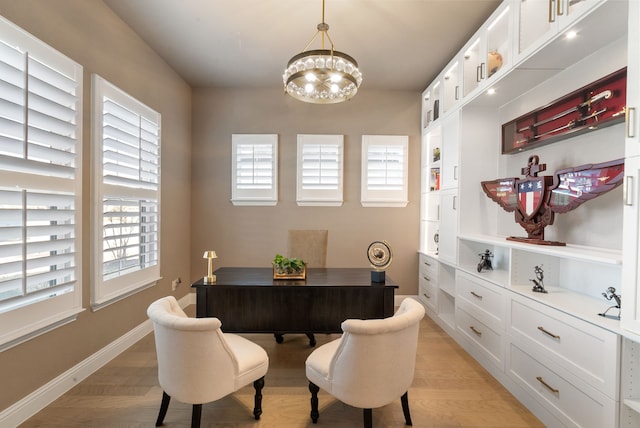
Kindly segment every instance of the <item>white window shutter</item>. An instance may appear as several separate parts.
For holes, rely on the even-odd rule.
[[[361,204],[366,207],[405,207],[408,203],[408,136],[399,136],[366,135],[362,136],[362,159]]]
[[[303,206],[341,206],[343,202],[343,135],[321,135],[299,134],[297,142],[297,204]]]
[[[32,36],[0,17],[0,351],[73,319],[81,310],[81,203],[82,67]]]
[[[232,193],[231,202],[235,205],[241,205],[272,206],[277,204],[278,198],[278,182],[277,178],[278,154],[278,136],[274,134],[232,134]]]
[[[93,102],[94,108],[93,129],[94,202],[93,206],[94,235],[92,307],[97,309],[155,284],[159,278],[160,270],[159,220],[161,115],[154,111],[95,74],[93,80]]]

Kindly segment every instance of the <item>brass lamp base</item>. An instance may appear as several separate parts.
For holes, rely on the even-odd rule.
[[[216,275],[213,275],[205,277],[204,278],[203,282],[206,284],[215,284],[216,282]]]

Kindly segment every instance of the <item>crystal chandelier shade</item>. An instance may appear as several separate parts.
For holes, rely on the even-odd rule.
[[[289,61],[283,75],[284,91],[294,98],[306,102],[320,104],[327,104],[343,102],[355,96],[362,81],[362,76],[355,59],[344,53],[334,50],[334,45],[328,34],[329,26],[324,21],[324,0],[323,0],[322,9],[322,23],[318,24],[316,33],[302,52],[292,57]],[[306,50],[318,35],[321,34],[322,48],[315,50]],[[330,41],[331,49],[324,49],[325,37]]]

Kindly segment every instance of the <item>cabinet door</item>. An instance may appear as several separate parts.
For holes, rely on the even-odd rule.
[[[450,189],[458,188],[458,183],[459,147],[459,111],[455,111],[449,116],[443,119],[442,126],[442,168],[441,189],[445,190]]]
[[[626,142],[625,153],[627,157],[640,155],[640,129],[639,125],[640,93],[640,27],[637,22],[640,22],[640,2],[636,1],[630,1],[628,7],[629,16],[628,37],[628,54],[627,77],[627,110],[626,133]]]
[[[623,309],[621,313],[621,327],[640,336],[640,294],[637,289],[638,285],[639,269],[638,234],[640,230],[639,204],[640,200],[640,156],[625,159],[624,205],[623,210],[623,260],[622,283]]]
[[[462,99],[461,88],[461,77],[462,79],[461,60],[455,59],[446,70],[443,76],[443,113],[445,113],[455,106]]]
[[[502,69],[506,71],[511,61],[512,52],[511,21],[512,14],[509,1],[504,1],[491,16],[463,49],[463,64],[462,68],[463,74],[463,96],[467,97],[471,94],[484,89],[493,76]]]
[[[458,229],[457,190],[449,190],[447,191],[441,191],[441,207],[439,241],[439,258],[445,261],[453,264],[457,264],[457,241]]]
[[[523,0],[516,2],[518,9],[517,11],[518,41],[517,51],[520,56],[527,56],[536,50],[580,18],[604,2],[606,0]]]

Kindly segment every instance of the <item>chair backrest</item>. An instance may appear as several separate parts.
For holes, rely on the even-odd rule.
[[[343,334],[337,350],[330,364],[329,374],[332,384],[332,394],[354,406],[364,408],[376,408],[387,404],[395,400],[406,392],[413,381],[420,320],[424,317],[425,311],[423,305],[411,298],[405,298],[394,316],[388,318],[364,320],[348,319],[342,323]]]
[[[307,267],[324,268],[326,265],[328,234],[328,230],[288,230],[288,252],[287,257],[292,257],[299,258],[306,262]]]
[[[146,313],[153,322],[158,364],[158,376],[160,385],[167,394],[184,403],[199,404],[216,400],[225,396],[234,391],[236,376],[238,372],[237,361],[228,346],[221,329],[221,321],[216,318],[191,318],[186,315],[173,296],[167,296],[152,303]]]

